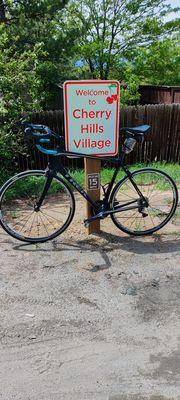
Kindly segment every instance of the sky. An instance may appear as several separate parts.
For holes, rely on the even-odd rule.
[[[180,5],[179,0],[168,0],[170,1],[166,1],[174,7],[176,7]]]
[[[171,5],[173,8],[176,7],[180,7],[180,1],[178,0],[166,0],[166,3]],[[180,11],[177,15],[177,13],[173,13],[169,15],[167,19],[168,19],[168,20],[176,17],[180,17]]]

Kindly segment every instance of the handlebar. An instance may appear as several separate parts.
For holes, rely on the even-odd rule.
[[[55,155],[59,154],[59,151],[63,152],[64,141],[64,137],[57,134],[51,130],[48,126],[43,125],[33,124],[25,121],[20,124],[25,127],[25,140],[28,141],[32,138],[35,139],[37,149],[43,153],[49,155]],[[47,149],[40,144],[45,143],[51,143],[51,139],[56,139],[59,145],[57,149]]]

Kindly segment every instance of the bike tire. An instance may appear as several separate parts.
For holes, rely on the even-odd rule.
[[[144,209],[144,215],[138,210],[131,210],[110,214],[113,222],[119,229],[128,234],[136,236],[141,236],[151,234],[159,230],[169,222],[175,212],[178,202],[178,191],[174,180],[165,172],[155,168],[144,168],[132,172],[132,179],[137,185],[144,197],[148,198],[149,206]],[[126,175],[121,181],[117,183],[112,192],[110,199],[111,210],[117,206],[117,204],[123,206],[128,200],[130,201],[137,198],[137,205],[140,200],[140,196],[138,195],[128,177]],[[140,222],[142,222],[143,228],[140,228]],[[153,184],[154,186],[154,192],[153,189]]]
[[[0,190],[0,224],[5,231],[14,238],[24,242],[35,243],[45,242],[53,239],[65,231],[70,224],[73,218],[75,210],[75,201],[73,193],[65,181],[57,176],[54,177],[49,188],[39,212],[35,211],[34,206],[36,201],[42,192],[46,179],[46,173],[42,170],[33,170],[20,173],[8,180]]]

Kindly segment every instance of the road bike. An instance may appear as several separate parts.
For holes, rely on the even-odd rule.
[[[115,157],[94,157],[86,154],[66,151],[64,147],[64,138],[56,133],[46,126],[23,122],[26,140],[33,139],[38,150],[49,155],[49,162],[46,170],[29,170],[17,174],[6,182],[0,190],[0,224],[5,231],[15,238],[25,242],[36,243],[53,239],[66,230],[72,221],[75,211],[75,199],[71,186],[76,189],[92,207],[92,217],[84,220],[85,226],[98,219],[103,219],[110,216],[117,228],[130,235],[140,236],[155,233],[171,220],[178,203],[178,193],[176,185],[172,178],[166,173],[156,168],[142,168],[131,172],[125,164],[126,155],[132,151],[136,143],[142,143],[151,128],[148,124],[131,128],[127,127],[120,130],[125,137],[120,154]],[[102,187],[103,191],[103,198],[95,202],[70,174],[68,170],[63,166],[62,160],[63,156],[71,156],[85,158],[99,159],[115,165],[114,173],[110,182]],[[120,168],[125,172],[124,178],[115,183]]]

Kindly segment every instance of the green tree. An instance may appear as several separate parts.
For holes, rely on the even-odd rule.
[[[69,9],[74,18],[74,22],[81,24],[83,31],[79,43],[79,47],[80,53],[88,65],[92,76],[103,79],[107,79],[115,61],[120,58],[126,58],[135,50],[143,46],[149,47],[153,43],[170,36],[178,29],[178,24],[176,20],[164,22],[163,18],[172,11],[171,7],[165,4],[164,0],[76,0],[69,4]]]
[[[140,49],[140,50],[131,62],[132,68],[134,73],[139,77],[139,81],[143,84],[162,85],[180,85],[180,49],[178,39],[174,38],[155,42],[148,48],[144,47]]]
[[[140,84],[161,85],[180,85],[180,58],[178,38],[171,38],[157,41],[148,46],[143,46],[139,47],[133,51],[125,58],[115,63],[110,72],[109,77],[117,79],[121,81],[121,104],[125,105],[137,103],[140,97],[138,90]]]
[[[71,66],[70,60],[73,52],[73,45],[77,36],[77,28],[71,25],[71,29],[64,30],[64,22],[62,19],[63,10],[68,0],[40,0],[42,1],[28,0],[0,0],[0,72],[1,78],[0,83],[1,103],[0,110],[5,115],[17,115],[24,110],[28,111],[39,108],[45,108],[49,106],[53,100],[56,90],[55,85],[59,80],[67,76]]]
[[[77,28],[69,24],[71,29],[64,30],[64,23],[62,15],[68,0],[0,0],[0,159],[2,168],[6,159],[8,167],[15,149],[19,147],[18,139],[20,136],[15,124],[21,114],[27,113],[39,109],[45,109],[52,103],[56,90],[55,84],[61,79],[69,74],[68,71],[71,67],[69,60],[73,53],[73,46],[77,36]]]
[[[177,31],[178,27],[178,22],[176,19],[172,21],[167,21],[165,17],[172,11],[172,7],[166,4],[164,0],[76,0],[69,3],[68,7],[67,18],[70,18],[74,25],[78,24],[81,28],[81,34],[77,48],[77,55],[82,62],[82,66],[78,68],[78,76],[104,79],[115,78],[127,82],[129,90],[123,91],[123,96],[125,103],[129,95],[129,101],[138,100],[137,90],[141,77],[145,80],[140,64],[144,56],[147,61],[145,69],[148,75],[148,63],[153,56],[153,51],[158,43],[166,43],[166,47]],[[163,58],[165,55],[165,50],[163,54],[163,44],[159,44],[159,56]],[[137,62],[139,69],[133,65]],[[160,64],[157,54],[156,61]],[[149,68],[149,77],[151,73]],[[82,70],[82,75],[79,74]],[[161,68],[159,67],[159,73]]]

